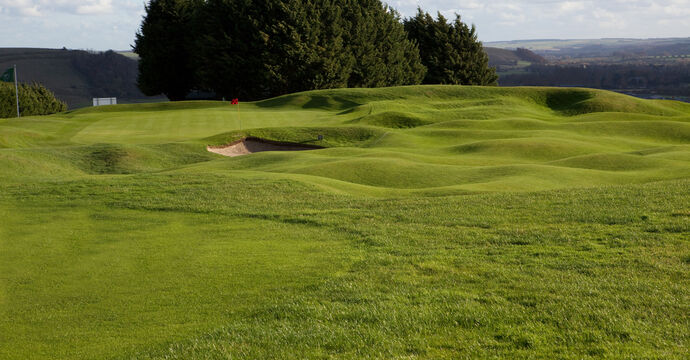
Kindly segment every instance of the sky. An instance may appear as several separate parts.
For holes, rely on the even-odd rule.
[[[464,22],[476,25],[480,40],[485,42],[496,41],[538,39],[656,38],[661,37],[690,37],[690,0],[603,0],[589,1],[571,0],[567,1],[551,0],[387,0],[388,4],[405,16],[415,15],[418,6],[433,14],[440,12],[448,18],[453,18],[457,12]],[[144,0],[0,0],[0,47],[33,47],[102,50],[130,50],[144,13]]]

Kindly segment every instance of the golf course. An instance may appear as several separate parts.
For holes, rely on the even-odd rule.
[[[690,359],[690,104],[661,100],[643,100],[607,91],[576,88],[513,88],[431,85],[308,91],[255,102],[190,101],[83,108],[46,116],[0,119],[0,359]]]

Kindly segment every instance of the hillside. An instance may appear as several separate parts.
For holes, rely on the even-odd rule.
[[[520,40],[485,43],[486,46],[504,49],[526,48],[550,59],[581,58],[602,58],[625,55],[629,57],[685,57],[690,55],[690,38],[627,39],[623,38],[611,38],[607,39],[575,39],[565,40],[555,39],[533,40]]]
[[[508,66],[515,66],[521,63],[545,63],[546,61],[544,58],[529,50],[522,48],[512,50],[508,49],[495,48],[491,47],[483,47],[489,58],[489,65],[493,67]]]
[[[690,107],[675,103],[650,102],[602,91],[580,89],[437,87],[432,86],[383,89],[344,89],[298,94],[242,105],[243,131],[219,134],[240,126],[229,103],[213,102],[111,107],[106,110],[87,109],[56,116],[71,132],[67,144],[115,143],[136,154],[144,146],[185,141],[195,143],[211,142],[215,145],[232,142],[242,135],[284,141],[303,142],[323,133],[325,139],[319,145],[336,148],[311,154],[300,153],[280,161],[269,161],[270,166],[260,171],[308,175],[345,182],[343,186],[387,192],[404,193],[411,191],[450,193],[480,190],[538,190],[582,186],[581,178],[587,178],[587,185],[621,184],[679,177],[685,173],[687,164],[677,159],[690,137],[686,116]],[[14,136],[0,142],[0,146],[10,146],[15,142],[40,143],[41,138],[56,139],[54,134],[38,135],[35,131],[47,131],[40,126],[23,135],[27,130],[11,126]],[[341,155],[340,146],[355,146],[351,154]],[[241,160],[227,164],[243,167]],[[654,159],[640,154],[651,151]]]
[[[92,105],[92,97],[117,97],[124,102],[135,102],[150,99],[142,94],[136,86],[137,71],[137,63],[134,59],[112,52],[96,53],[78,50],[71,50],[23,48],[0,48],[0,68],[5,69],[17,65],[19,81],[29,83],[35,81],[44,85],[56,94],[57,98],[67,103],[70,109]]]
[[[610,92],[586,89],[413,86],[392,88],[311,91],[236,106],[212,101],[124,105],[80,109],[50,116],[0,120],[0,331],[0,358],[151,359],[293,358],[306,359],[416,358],[427,359],[488,358],[686,358],[689,341],[690,267],[690,105],[678,102],[643,100]],[[305,151],[270,151],[229,158],[207,151],[207,146],[222,147],[248,137],[289,144]]]
[[[690,102],[690,38],[672,38],[670,39],[609,39],[587,40],[533,40],[498,42],[488,43],[487,52],[493,57],[492,64],[498,68],[500,86],[541,86],[584,87],[611,90],[644,98],[680,100]],[[520,61],[515,54],[511,59],[511,52],[516,53],[525,48],[543,57],[541,61]]]

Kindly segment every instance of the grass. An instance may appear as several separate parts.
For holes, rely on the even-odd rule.
[[[690,106],[681,103],[640,100],[602,91],[573,89],[426,86],[383,89],[333,90],[295,94],[261,102],[241,104],[242,130],[235,109],[226,103],[202,102],[127,105],[81,110],[45,117],[0,120],[0,341],[0,359],[144,359],[315,358],[687,358],[690,341],[690,220]],[[229,159],[206,152],[205,146],[228,143],[248,135],[276,140],[317,144],[327,149],[302,152],[269,152]]]

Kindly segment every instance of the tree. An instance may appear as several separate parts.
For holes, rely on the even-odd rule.
[[[379,0],[152,0],[146,8],[146,14],[134,47],[140,58],[138,84],[146,95],[164,93],[172,100],[181,100],[191,89],[206,90],[215,93],[216,97],[239,97],[250,101],[299,91],[345,87],[375,87],[418,84],[424,79],[426,69],[422,64],[418,48],[408,36],[398,14]]]
[[[146,11],[140,30],[136,35],[135,44],[132,49],[140,56],[139,67],[138,86],[145,95],[152,95],[164,94],[171,100],[182,100],[197,84],[194,60],[196,49],[195,33],[194,29],[195,13],[205,1],[201,0],[151,0],[149,4],[145,7]]]
[[[338,0],[305,0],[290,2],[289,15],[289,20],[283,23],[284,28],[289,28],[288,37],[280,35],[286,32],[279,28],[274,27],[273,39],[284,39],[272,42],[269,51],[283,61],[273,61],[275,68],[269,69],[271,77],[278,80],[277,89],[280,94],[307,90],[345,87],[350,76],[354,62],[354,57],[347,48],[346,33],[346,24],[342,17],[343,11]]]
[[[346,86],[351,66],[351,56],[345,47],[343,36],[344,29],[336,1],[296,0],[283,0],[254,3],[242,0],[209,0],[203,10],[204,23],[200,43],[200,77],[205,88],[213,89],[219,96],[258,99],[299,91],[340,87]]]
[[[436,20],[429,14],[418,8],[417,16],[405,19],[404,26],[409,38],[418,45],[422,63],[428,68],[423,83],[428,84],[496,85],[497,85],[497,76],[494,68],[488,66],[488,57],[484,51],[482,44],[478,41],[475,26],[469,27],[461,21],[460,15],[456,14],[456,19],[450,23],[439,12]]]
[[[546,63],[546,59],[543,57],[525,48],[517,48],[515,52],[518,57],[522,60],[532,62],[530,63],[534,63],[541,64]]]
[[[393,9],[377,0],[345,0],[343,7],[343,16],[346,20],[346,42],[355,62],[348,83],[348,87],[376,87],[420,84],[425,74],[426,70],[422,63],[417,46],[408,38],[399,16]]]
[[[203,87],[214,90],[218,96],[243,98],[248,100],[265,98],[298,91],[329,88],[389,86],[420,83],[424,73],[416,46],[409,40],[396,14],[378,0],[280,0],[266,1],[236,0],[207,0],[200,17],[204,19],[199,42],[200,79]]]
[[[19,83],[19,100],[21,116],[42,115],[46,115],[66,111],[68,106],[63,102],[57,99],[52,92],[39,83],[25,84]],[[15,87],[13,83],[0,82],[0,118],[8,118],[17,116],[16,108]]]
[[[203,88],[211,89],[221,96],[247,99],[252,98],[254,94],[264,93],[265,79],[262,79],[263,71],[263,60],[266,37],[262,36],[260,28],[261,5],[267,5],[259,2],[254,7],[252,0],[208,0],[201,10],[199,18],[204,20],[200,26],[198,41],[199,45],[198,60],[199,80]]]

